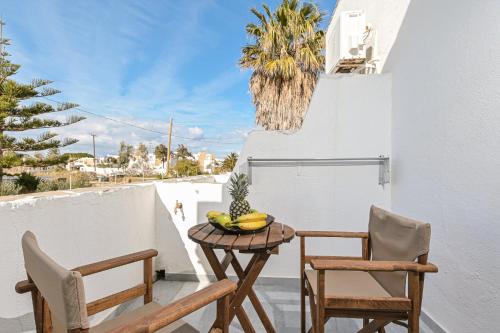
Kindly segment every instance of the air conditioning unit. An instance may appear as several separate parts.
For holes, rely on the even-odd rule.
[[[332,30],[327,32],[326,59],[326,73],[333,73],[352,72],[364,66],[366,59],[366,52],[365,41],[367,28],[365,12],[362,10],[344,11],[340,15]]]

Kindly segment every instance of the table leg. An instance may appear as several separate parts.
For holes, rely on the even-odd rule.
[[[252,287],[270,255],[264,252],[260,253],[255,253],[254,256],[249,264],[251,266],[244,278],[240,280],[241,284],[239,285],[233,298],[231,302],[231,306],[235,308],[241,307],[242,303],[244,299],[248,294],[251,287]]]
[[[276,332],[272,324],[263,307],[254,291],[251,286],[248,291],[248,296],[264,327],[267,333],[276,333]],[[241,282],[246,276],[246,274],[236,257],[232,250],[226,250],[226,253],[230,253],[233,259],[232,258],[231,264]],[[253,266],[253,262],[255,262],[255,259],[249,263],[248,267]]]
[[[235,315],[236,315],[243,329],[247,333],[254,333],[256,332],[251,323],[249,318],[242,306],[235,307],[233,304],[234,297],[237,295],[233,295],[230,306],[229,323],[233,320]],[[214,249],[207,246],[201,245],[202,249],[218,280],[228,279],[225,273],[225,269],[219,261],[214,251]],[[217,319],[212,326],[213,329],[218,325]]]

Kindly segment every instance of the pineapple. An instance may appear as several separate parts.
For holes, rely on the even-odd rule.
[[[248,189],[249,184],[246,175],[242,173],[240,174],[235,173],[230,180],[230,185],[229,190],[233,200],[230,205],[229,212],[232,220],[235,221],[239,216],[250,213],[250,205],[246,199],[245,199],[249,192]]]

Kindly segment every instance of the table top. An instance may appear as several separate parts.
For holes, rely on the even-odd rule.
[[[256,250],[273,248],[280,245],[285,242],[289,242],[293,239],[295,231],[290,227],[284,224],[274,222],[265,230],[257,233],[244,235],[230,234],[215,228],[209,223],[205,223],[197,225],[189,229],[188,236],[193,241],[202,245],[206,245],[214,248],[230,250],[232,249],[239,250]]]

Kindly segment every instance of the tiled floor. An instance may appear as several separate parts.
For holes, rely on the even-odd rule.
[[[293,280],[281,283],[265,284],[258,282],[254,288],[275,327],[277,332],[290,333],[296,333],[300,331],[300,305],[299,290]],[[207,283],[191,282],[165,281],[157,281],[154,286],[155,301],[163,305],[167,304],[173,300],[187,295],[203,287]],[[207,332],[211,325],[215,317],[215,303],[209,306],[192,314],[185,318],[186,321],[200,332]],[[331,318],[328,323],[325,332],[347,332],[345,333],[357,332],[361,325],[361,320],[345,319],[335,319]],[[246,310],[257,332],[265,332],[265,331],[252,306],[247,299],[244,304]],[[391,325],[387,327],[386,331],[392,333],[403,332],[407,332],[405,328],[395,325]],[[230,332],[243,332],[236,318],[231,325]],[[126,310],[141,305],[141,300],[138,300],[124,309],[119,310]],[[432,332],[425,327],[422,327],[420,332]],[[307,315],[309,326],[309,312]]]

